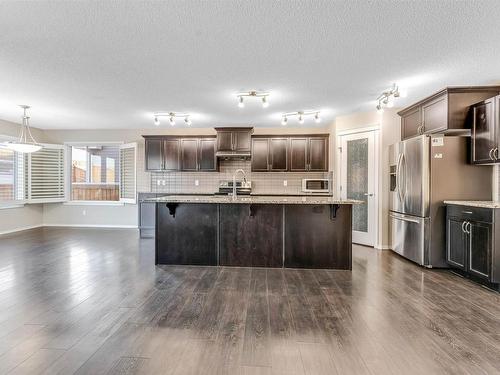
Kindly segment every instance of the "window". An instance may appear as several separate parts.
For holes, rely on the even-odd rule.
[[[22,203],[23,199],[23,195],[24,165],[22,155],[9,149],[0,146],[0,205],[6,205]]]
[[[78,201],[120,201],[120,183],[119,179],[120,157],[120,145],[91,145],[87,146],[71,146],[71,200]]]

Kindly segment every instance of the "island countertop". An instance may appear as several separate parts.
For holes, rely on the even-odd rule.
[[[318,205],[322,204],[331,205],[347,205],[360,204],[364,203],[363,201],[346,199],[348,200],[339,199],[329,196],[243,196],[239,196],[235,199],[228,195],[171,195],[145,199],[145,201],[161,203],[202,203],[225,204],[309,204]]]

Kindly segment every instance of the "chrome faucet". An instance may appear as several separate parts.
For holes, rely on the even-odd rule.
[[[240,172],[242,173],[244,182],[246,183],[246,174],[244,170],[242,169],[238,169],[234,172],[233,177],[233,184],[232,189],[233,187],[232,194],[232,199],[235,200],[236,200],[237,196],[236,191],[236,175]]]

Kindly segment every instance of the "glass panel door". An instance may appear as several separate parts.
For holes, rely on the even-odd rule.
[[[375,152],[374,141],[375,143],[374,131],[345,135],[341,137],[341,197],[344,199],[354,199],[364,202],[353,206],[352,228],[353,232],[353,242],[370,246],[373,246],[375,242],[375,181],[374,175],[375,169]]]

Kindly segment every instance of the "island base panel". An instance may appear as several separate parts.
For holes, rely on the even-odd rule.
[[[156,264],[201,265],[217,265],[217,237],[218,205],[210,204],[172,204],[158,203],[157,207],[156,218],[157,216],[156,235]]]
[[[352,205],[285,205],[285,267],[294,268],[323,268],[352,270]]]

